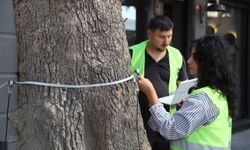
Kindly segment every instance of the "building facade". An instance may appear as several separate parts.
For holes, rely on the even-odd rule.
[[[3,84],[11,80],[17,81],[17,66],[18,62],[17,53],[17,45],[15,28],[12,1],[7,0],[0,0],[0,87],[1,85],[0,92],[0,149],[15,150],[16,140],[16,131],[10,122],[6,119],[7,111],[10,112],[14,111],[16,104],[16,86],[12,91],[10,95],[8,93],[8,85]]]

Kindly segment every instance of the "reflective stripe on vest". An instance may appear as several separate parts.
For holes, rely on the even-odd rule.
[[[230,150],[230,149],[228,146],[227,148],[221,147],[215,147],[206,145],[202,145],[191,143],[186,144],[188,143],[184,140],[179,140],[174,142],[175,144],[176,145],[172,146],[172,149],[175,150]]]
[[[197,150],[195,149],[204,150],[230,150],[231,148],[231,138],[232,120],[229,115],[228,109],[228,105],[225,96],[221,95],[221,92],[210,88],[211,87],[206,87],[198,89],[192,92],[191,95],[203,92],[206,93],[210,100],[216,105],[220,112],[214,121],[208,125],[203,126],[198,129],[184,139],[178,140],[172,142],[172,149],[175,150]]]

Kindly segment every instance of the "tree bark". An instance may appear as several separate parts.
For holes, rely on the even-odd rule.
[[[14,6],[19,55],[19,65],[20,81],[35,81],[51,83],[70,84],[78,85],[100,83],[108,82],[125,78],[131,76],[130,57],[125,33],[124,22],[121,16],[121,4],[119,0],[14,0]],[[19,93],[18,97],[19,107],[16,112],[12,115],[12,120],[18,129],[17,146],[17,150],[110,150],[149,149],[149,145],[143,127],[136,95],[136,86],[132,80],[124,83],[111,86],[81,89],[69,89],[45,87],[25,85],[19,85]]]

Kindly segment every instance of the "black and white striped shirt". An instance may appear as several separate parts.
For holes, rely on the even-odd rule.
[[[152,130],[159,132],[162,136],[168,139],[174,140],[183,138],[189,135],[201,126],[210,124],[218,115],[219,114],[219,110],[217,107],[209,98],[205,93],[199,93],[188,97],[186,101],[184,101],[183,105],[172,117],[169,112],[166,111],[161,103],[151,106],[149,110],[151,112],[151,116],[148,123]]]

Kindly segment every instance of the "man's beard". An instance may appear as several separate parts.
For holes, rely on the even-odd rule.
[[[156,50],[161,52],[166,50],[167,46],[164,45],[164,46],[156,48],[158,49]]]

